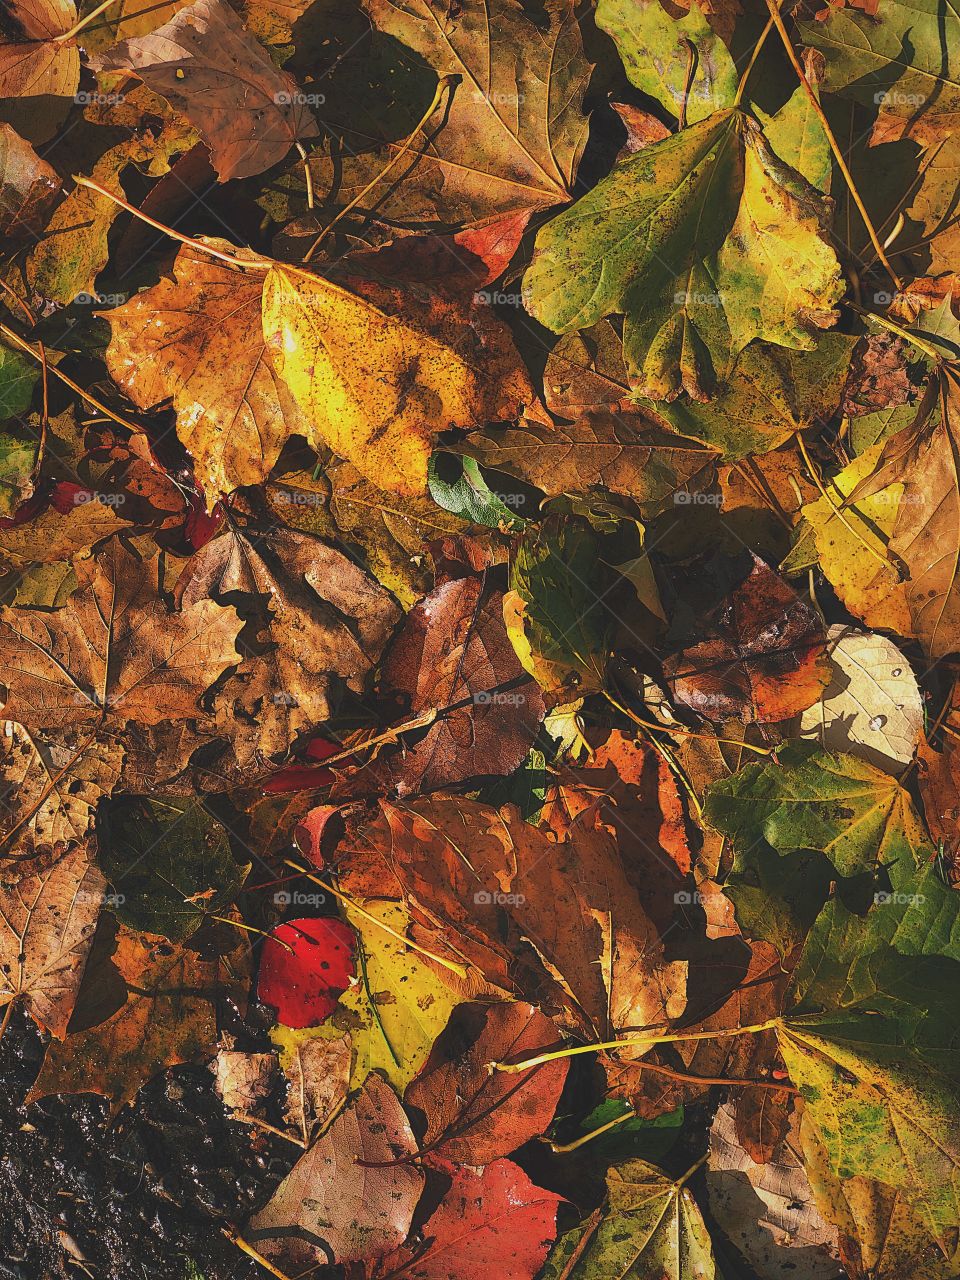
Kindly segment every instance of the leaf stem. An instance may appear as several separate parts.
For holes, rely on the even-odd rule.
[[[277,1280],[291,1280],[287,1273],[282,1271],[260,1253],[241,1236],[224,1227],[220,1229],[225,1237],[229,1240],[240,1250],[270,1273]]]
[[[891,570],[900,578],[896,566],[885,556],[878,552],[847,519],[843,511],[827,491],[809,454],[801,434],[798,430],[795,435],[803,460],[810,475],[821,494],[836,516],[860,544],[886,569]]]
[[[493,1062],[487,1064],[489,1071],[497,1070],[511,1073],[518,1073],[536,1065],[579,1055],[642,1045],[649,1047],[665,1043],[698,1041],[734,1037],[747,1034],[755,1034],[779,1026],[782,1020],[777,1017],[761,1023],[729,1029],[682,1033],[650,1033],[643,1035],[632,1035],[608,1041],[576,1046],[535,1056],[517,1063]]]
[[[18,348],[31,356],[62,382],[86,400],[100,412],[110,419],[134,434],[145,434],[142,427],[127,421],[110,409],[87,389],[81,386],[59,370],[56,365],[47,365],[44,354],[39,352],[29,343],[13,330],[0,322],[0,334],[15,344]]]
[[[310,262],[323,240],[338,222],[355,208],[366,196],[390,171],[407,152],[414,140],[438,107],[445,91],[448,87],[452,88],[459,78],[454,74],[446,74],[440,77],[433,97],[427,109],[410,134],[396,153],[388,162],[354,198],[337,213],[333,219],[320,233],[308,249],[303,259],[304,266]]]
[[[0,1021],[0,1042],[2,1040],[10,1021],[17,997],[13,995],[7,1002],[4,1008],[2,1021]]]
[[[406,947],[414,950],[452,972],[461,979],[466,979],[468,972],[464,966],[440,956],[403,935],[370,913],[354,899],[333,887],[326,881],[312,874],[305,868],[290,859],[285,859],[285,865],[297,870],[307,879],[332,893],[336,898],[365,919],[393,937]]]
[[[882,263],[898,290],[902,290],[903,282],[889,261],[876,229],[860,195],[855,182],[815,90],[811,84],[796,52],[775,0],[765,0],[770,16],[780,35],[784,48],[827,138],[828,143],[853,200],[863,221],[878,259]]]
[[[113,4],[116,0],[102,0],[102,3],[75,24],[70,30],[54,37],[54,42],[61,43],[74,38],[82,30]]]
[[[603,1135],[626,1121],[635,1118],[638,1113],[632,1108],[620,1115],[569,1143],[559,1144],[551,1141],[547,1144],[555,1154],[566,1154],[579,1149],[594,1139]]]
[[[760,53],[774,25],[774,20],[771,15],[760,35],[745,69],[739,81],[733,105],[739,107],[743,98],[748,80]]]

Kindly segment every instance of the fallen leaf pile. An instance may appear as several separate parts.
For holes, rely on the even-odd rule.
[[[38,1050],[20,1122],[31,1133],[51,1099],[91,1094],[121,1128],[151,1082],[195,1069],[259,1169],[240,1215],[205,1209],[237,1276],[342,1280],[957,1280],[960,1254],[960,23],[948,0],[842,0],[777,9],[772,0],[341,0],[10,0],[0,18],[0,1038],[30,1031]],[[104,1249],[60,1191],[39,1212],[62,1241],[60,1276],[112,1276]],[[178,1245],[171,1280],[221,1280]]]

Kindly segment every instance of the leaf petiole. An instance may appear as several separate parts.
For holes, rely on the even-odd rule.
[[[747,1034],[755,1034],[778,1027],[782,1020],[779,1016],[762,1023],[721,1030],[669,1034],[649,1033],[645,1035],[628,1036],[608,1041],[576,1046],[535,1056],[517,1063],[493,1062],[487,1064],[488,1070],[517,1073],[548,1062],[585,1054],[643,1045],[649,1047],[665,1043],[698,1041],[734,1037]]]

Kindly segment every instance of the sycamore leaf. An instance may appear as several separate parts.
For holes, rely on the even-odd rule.
[[[589,125],[581,108],[592,68],[585,58],[576,7],[570,0],[547,0],[534,13],[515,0],[485,0],[472,6],[439,11],[427,0],[414,0],[400,7],[386,0],[365,0],[363,8],[374,29],[361,20],[327,51],[323,116],[330,133],[345,144],[320,161],[322,177],[335,184],[339,201],[348,203],[401,152],[406,138],[431,101],[440,74],[460,77],[449,98],[403,164],[412,180],[390,186],[365,204],[390,220],[472,225],[511,211],[526,220],[532,212],[568,201]]]
[[[682,434],[692,436],[723,452],[726,460],[735,461],[752,453],[767,453],[816,420],[828,416],[839,404],[849,372],[850,358],[858,339],[832,331],[819,337],[816,351],[796,350],[758,342],[749,344],[742,352],[713,399],[704,403],[683,396],[669,403],[648,403],[644,406]]]
[[[140,408],[148,408],[170,399],[177,413],[178,436],[194,458],[196,475],[211,507],[220,495],[241,486],[261,482],[268,476],[290,434],[308,435],[311,426],[270,361],[260,323],[263,282],[261,272],[236,270],[186,246],[179,251],[170,277],[107,313],[112,332],[106,358],[112,377]],[[211,247],[226,248],[225,242],[213,240]],[[245,253],[234,251],[242,262]]]
[[[238,659],[234,643],[241,624],[233,610],[203,599],[178,612],[169,611],[157,594],[156,569],[114,539],[96,559],[76,562],[80,586],[64,607],[49,614],[28,609],[4,607],[0,612],[0,640],[4,656],[3,680],[9,692],[4,714],[32,730],[81,728],[89,733],[105,722],[122,723],[130,719],[148,726],[196,715],[198,696]]]
[[[750,341],[759,339],[802,350],[813,350],[812,330],[831,326],[843,287],[836,259],[821,235],[826,212],[821,193],[774,155],[757,124],[737,110],[725,109],[629,157],[569,210],[548,223],[538,235],[535,257],[524,281],[528,310],[557,333],[582,328],[613,312],[625,313],[624,353],[640,392],[654,399],[674,399],[681,389],[702,400]]]
[[[960,1253],[942,1239],[934,1242],[903,1192],[868,1178],[857,1176],[841,1180],[833,1173],[828,1155],[808,1115],[804,1113],[799,1130],[800,1146],[807,1175],[819,1207],[824,1216],[840,1228],[844,1254],[849,1270],[861,1268],[877,1280],[900,1280],[908,1275],[911,1280],[953,1280],[960,1262]]]
[[[354,293],[332,282],[276,265],[268,272],[263,288],[263,334],[276,370],[286,382],[302,414],[312,423],[312,434],[383,489],[411,497],[424,493],[433,436],[441,430],[515,417],[521,405],[532,400],[532,391],[503,324],[476,305],[473,325],[465,327],[463,308],[436,296],[414,303],[412,294],[354,282],[361,293]]]
[[[956,1067],[955,1023],[948,1011],[954,1007],[959,965],[940,956],[906,958],[888,946],[872,946],[868,926],[834,900],[827,905],[810,934],[794,978],[790,1009],[776,1027],[780,1050],[836,1177],[865,1176],[899,1190],[935,1238],[960,1223],[960,1144],[956,1120],[960,1109],[960,1079]]]
[[[92,861],[89,845],[78,844],[51,866],[38,872],[21,870],[19,877],[0,885],[0,1000],[5,1006],[10,1000],[21,999],[37,1022],[62,1041],[75,1003],[85,961],[104,899],[105,879]]]
[[[269,1258],[286,1258],[297,1270],[326,1262],[346,1263],[375,1258],[398,1247],[406,1238],[424,1183],[424,1174],[408,1158],[416,1153],[416,1143],[408,1121],[393,1090],[376,1075],[371,1075],[355,1098],[321,1138],[299,1159],[266,1206],[253,1217],[246,1232],[247,1239]]]
[[[599,0],[596,17],[597,25],[614,39],[630,82],[657,101],[678,117],[684,114],[689,123],[695,123],[716,111],[733,105],[738,81],[736,66],[725,44],[713,31],[703,15],[697,0],[693,0],[681,19],[672,18],[658,0]],[[690,43],[696,51],[692,80],[687,83]]]
[[[197,0],[187,8],[179,10],[167,24],[147,34],[124,41],[100,60],[105,69],[131,69],[194,125],[210,148],[213,164],[221,182],[255,175],[281,161],[296,142],[316,136],[319,131],[302,92],[289,74],[275,67],[266,52],[245,29],[234,12],[223,0]]]
[[[718,1276],[709,1235],[698,1206],[682,1179],[674,1181],[659,1169],[643,1160],[630,1160],[611,1168],[606,1177],[607,1199],[601,1212],[595,1215],[584,1225],[561,1237],[547,1261],[541,1280],[649,1280],[714,1280]]]
[[[849,876],[900,861],[914,867],[931,848],[920,819],[906,790],[889,774],[855,755],[826,752],[812,743],[788,743],[772,762],[747,765],[729,779],[710,786],[703,811],[705,821],[732,839],[736,848],[762,840],[781,854],[803,849],[823,851],[841,876]]]
[[[120,796],[101,807],[97,814],[98,861],[120,900],[113,913],[126,925],[180,942],[194,933],[208,914],[222,914],[234,899],[251,867],[238,865],[231,852],[227,833],[197,798]]]
[[[802,21],[799,25],[805,40],[823,53],[827,63],[823,87],[829,92],[843,92],[870,106],[880,105],[887,111],[901,117],[955,117],[960,110],[960,17],[952,6],[936,0],[891,0],[883,5],[879,17],[858,7],[829,8],[826,21]]]

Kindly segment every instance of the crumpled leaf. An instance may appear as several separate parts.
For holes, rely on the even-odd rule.
[[[521,763],[534,739],[545,710],[542,693],[516,657],[504,625],[501,593],[486,591],[480,577],[462,577],[443,583],[413,608],[383,660],[382,687],[409,699],[405,715],[410,718],[439,713],[419,741],[408,740],[404,749],[369,767],[361,783],[391,782],[401,795],[451,784],[475,776],[510,773]]]
[[[0,765],[0,856],[49,860],[58,857],[71,846],[84,841],[91,829],[96,809],[103,797],[110,794],[119,780],[124,753],[117,741],[106,738],[94,743],[82,730],[59,735],[55,741],[30,732],[8,720],[4,727]]]
[[[720,721],[731,717],[762,723],[784,720],[814,703],[830,680],[830,667],[821,620],[811,606],[801,599],[755,554],[749,575],[700,627],[709,637],[669,658],[664,665],[665,678],[676,699],[707,718]]]
[[[151,33],[126,40],[100,59],[105,70],[131,69],[195,126],[210,149],[213,164],[221,182],[255,175],[281,161],[295,142],[316,136],[319,130],[293,77],[274,66],[265,51],[245,29],[234,12],[223,0],[197,0],[187,8],[177,11],[168,23]]]
[[[177,581],[176,601],[185,611],[233,602],[257,627],[259,649],[255,647],[221,693],[219,718],[222,730],[234,739],[239,756],[254,749],[264,756],[284,755],[297,734],[324,722],[330,714],[336,692],[342,685],[359,694],[401,612],[388,595],[344,554],[309,534],[294,530],[235,525],[197,551]]]

